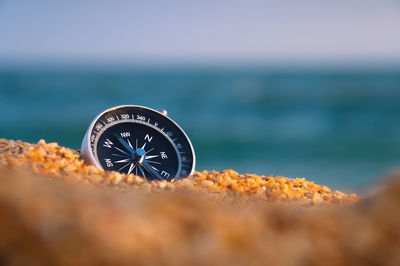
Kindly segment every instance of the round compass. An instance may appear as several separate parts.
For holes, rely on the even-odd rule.
[[[185,177],[193,173],[195,165],[195,154],[191,142],[185,133],[173,120],[168,117],[166,111],[158,111],[145,107],[133,105],[125,105],[108,109],[97,116],[90,125],[82,142],[81,153],[82,158],[88,163],[94,164],[98,169],[118,171],[122,173],[139,175],[148,179],[169,180]]]

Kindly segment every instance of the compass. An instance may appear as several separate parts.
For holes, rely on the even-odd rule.
[[[88,163],[95,165],[97,168],[108,171],[116,171],[127,174],[133,174],[141,176],[151,180],[155,179],[172,181],[171,180],[185,177],[193,173],[195,166],[195,155],[193,147],[189,139],[185,133],[172,119],[168,117],[165,110],[157,111],[146,107],[134,105],[124,105],[108,109],[101,113],[93,120],[88,129],[83,140],[81,150],[81,157]]]

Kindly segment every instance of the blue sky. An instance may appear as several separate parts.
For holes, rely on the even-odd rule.
[[[288,62],[400,62],[400,0],[345,0],[325,1],[321,0],[231,1],[182,1],[178,0],[158,1],[39,1],[0,0],[0,62],[27,61],[109,62],[211,62],[257,62],[261,63]]]

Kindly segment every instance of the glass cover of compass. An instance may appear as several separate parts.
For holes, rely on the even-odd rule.
[[[127,174],[133,174],[141,176],[151,180],[155,179],[172,181],[171,180],[185,177],[193,173],[195,166],[195,155],[193,147],[189,139],[183,130],[171,119],[166,115],[166,111],[158,111],[145,107],[133,105],[125,105],[108,109],[97,116],[90,125],[83,140],[81,150],[81,157],[88,163],[94,164],[98,168],[104,170],[112,170]]]

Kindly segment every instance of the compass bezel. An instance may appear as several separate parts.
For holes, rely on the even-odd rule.
[[[185,138],[189,145],[191,151],[192,159],[193,157],[192,168],[187,176],[192,175],[195,169],[196,161],[195,152],[192,144],[189,138],[184,130],[173,120],[164,113],[148,107],[137,105],[121,105],[106,109],[95,117],[90,124],[87,130],[81,146],[81,157],[86,161],[84,162],[89,163],[104,171],[104,169],[96,158],[94,152],[91,148],[90,138],[89,138],[96,124],[99,120],[102,117],[106,114],[123,108],[137,108],[152,112],[157,114],[163,117],[163,119],[167,119],[171,123],[178,129],[180,130],[182,134]]]

